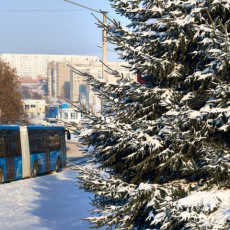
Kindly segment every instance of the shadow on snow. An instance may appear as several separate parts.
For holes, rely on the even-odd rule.
[[[89,203],[90,201],[89,196],[93,196],[92,194],[84,192],[78,188],[76,180],[77,173],[72,170],[68,170],[68,171],[57,173],[50,175],[36,178],[37,185],[34,189],[34,192],[39,192],[38,200],[33,201],[37,203],[37,208],[33,210],[31,214],[35,216],[41,220],[33,226],[30,226],[34,229],[40,229],[59,230],[66,229],[70,230],[75,229],[83,230],[90,226],[88,222],[82,220],[79,218],[84,218],[90,216],[88,209],[92,209],[92,207]]]

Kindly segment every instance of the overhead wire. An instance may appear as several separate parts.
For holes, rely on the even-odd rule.
[[[90,11],[88,10],[0,10],[0,12],[71,12],[86,11]],[[109,14],[108,15],[108,16],[114,19],[115,19],[120,22],[126,26],[127,26],[127,24],[120,20]]]
[[[0,12],[69,12],[73,11],[71,12],[82,11],[90,11],[88,10],[34,10],[28,9],[30,10],[0,10]],[[109,14],[108,15],[108,16],[113,18],[122,23],[126,26],[127,26],[127,24],[120,20]]]
[[[2,12],[6,11],[7,12],[18,12],[16,11],[21,12],[21,11],[26,12],[31,12],[29,11],[35,12],[33,11],[37,12],[35,11],[41,12],[45,11],[46,12],[50,12],[61,11],[59,12],[66,11],[90,11],[88,10],[0,10]]]

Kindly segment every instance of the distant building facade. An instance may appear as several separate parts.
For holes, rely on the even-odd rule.
[[[82,117],[81,113],[76,112],[76,110],[75,112],[76,108],[61,108],[59,112],[60,119],[65,122],[71,122],[80,123]]]
[[[70,72],[70,100],[76,102],[80,102],[85,105],[86,105],[94,111],[99,111],[101,108],[101,99],[98,98],[93,91],[86,81],[85,82],[86,78],[77,74],[71,69]],[[93,76],[98,79],[102,79],[102,63],[98,62],[94,63],[90,63],[89,65],[84,65],[84,66],[80,64],[75,65],[74,67],[82,72],[85,72]],[[122,62],[107,62],[107,64],[110,68],[118,71],[126,76],[130,77],[136,81],[137,79],[136,75],[134,75],[126,68],[122,66],[128,66],[128,63]],[[119,79],[114,76],[109,74],[107,74],[106,79],[107,77],[107,82],[108,82],[112,83],[117,81]]]
[[[64,125],[63,121],[64,122],[71,122],[80,123],[80,121],[82,117],[81,113],[75,112],[76,108],[71,105],[67,103],[62,103],[64,104],[52,104],[47,106],[46,108],[47,112],[46,113],[46,120],[50,123],[55,123],[60,125],[60,124]],[[62,121],[60,121],[56,119],[60,119]]]
[[[66,99],[70,99],[70,93],[71,89],[70,82],[70,76],[71,68],[67,65],[73,66],[77,66],[75,65],[82,66],[88,66],[98,62],[98,59],[87,59],[89,60],[78,62],[52,62],[48,63],[47,67],[48,85],[48,95],[56,98],[58,97]]]
[[[17,80],[18,82],[23,83],[38,83],[40,81],[46,81],[47,79],[47,77],[42,77],[40,74],[37,79],[35,79],[31,77],[19,77]]]
[[[42,124],[42,122],[45,117],[46,107],[46,101],[44,100],[24,99],[26,100],[22,100],[23,104],[23,108],[26,113],[28,114],[30,119],[33,124]]]
[[[90,85],[86,82],[86,78],[75,73],[73,69],[68,66],[71,66],[82,72],[85,72],[93,76],[98,79],[102,79],[102,63],[97,61],[87,61],[83,62],[54,62],[48,63],[47,73],[48,79],[48,95],[56,98],[69,99],[75,102],[80,102],[85,105],[90,109],[94,111],[99,111],[101,108],[101,99],[98,98],[92,90]],[[137,76],[131,73],[128,68],[123,67],[123,65],[128,67],[128,63],[122,62],[108,62],[107,64],[110,68],[118,71],[126,76],[130,77],[136,81],[137,80]],[[114,76],[107,73],[107,81],[112,83],[119,79]]]
[[[25,112],[30,114],[34,113],[38,114],[36,113],[45,113],[46,102],[45,100],[41,100],[25,99],[27,100],[22,100],[23,108]]]
[[[75,62],[94,61],[98,61],[98,57],[94,56],[90,56],[70,55],[58,55],[38,54],[0,54],[0,58],[7,62],[12,66],[10,67],[16,68],[17,72],[17,75],[21,78],[27,78],[38,79],[39,74],[42,78],[47,77],[47,64],[50,62]]]

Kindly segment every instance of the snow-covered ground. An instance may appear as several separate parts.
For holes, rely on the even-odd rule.
[[[38,177],[21,180],[3,184],[0,187],[0,229],[22,229],[55,230],[64,230],[62,229],[71,230],[85,230],[89,228],[89,223],[82,220],[79,218],[89,217],[91,212],[86,210],[93,207],[89,204],[90,200],[89,198],[93,194],[86,193],[78,188],[76,181],[77,172],[71,169],[69,170]]]

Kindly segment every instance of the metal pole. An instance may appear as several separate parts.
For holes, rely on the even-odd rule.
[[[106,69],[105,65],[104,65],[105,64],[107,64],[107,34],[105,29],[103,29],[102,34],[103,32],[102,36],[103,34],[103,55],[102,59],[103,63],[104,63],[102,66],[102,75],[103,79],[107,82],[108,81],[107,76]],[[103,106],[105,103],[105,99],[101,99],[101,111],[103,110]],[[103,15],[103,22],[105,25],[106,21],[106,12],[104,12]]]
[[[107,64],[107,34],[105,29],[103,29],[103,58],[102,60],[104,64]],[[102,69],[103,74],[103,78],[107,83],[107,73],[105,72],[106,68],[103,64]],[[105,25],[106,21],[106,13],[103,13],[103,22]]]

